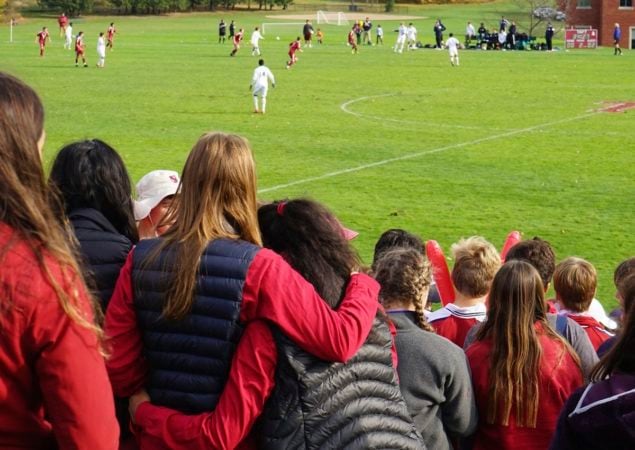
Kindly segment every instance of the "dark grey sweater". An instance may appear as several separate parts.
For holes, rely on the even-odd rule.
[[[401,391],[417,428],[429,449],[440,450],[452,449],[451,439],[471,435],[474,431],[478,421],[471,379],[465,355],[462,349],[448,340],[433,333],[427,332],[419,328],[414,321],[414,312],[389,312],[389,316],[397,328],[397,335],[395,341],[398,358],[398,372]]]

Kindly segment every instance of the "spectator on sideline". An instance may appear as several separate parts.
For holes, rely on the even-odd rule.
[[[49,180],[49,185],[53,191],[59,193],[58,216],[68,218],[75,236],[79,244],[83,259],[82,270],[91,287],[95,289],[103,311],[105,311],[115,286],[119,273],[133,244],[138,241],[138,233],[133,212],[131,183],[124,162],[114,149],[101,140],[93,139],[69,144],[60,150],[53,163]]]
[[[512,247],[506,255],[506,261],[519,260],[527,262],[537,270],[543,284],[545,295],[548,290],[555,270],[556,255],[548,241],[535,237],[533,239],[521,241]],[[554,313],[547,312],[547,320],[550,326],[563,336],[576,352],[579,358],[585,380],[587,380],[593,368],[598,361],[598,357],[586,333],[580,325],[565,316],[559,316]],[[476,325],[469,331],[464,347],[465,349],[472,343],[480,325]]]
[[[523,261],[508,261],[503,265],[494,278],[489,298],[488,317],[479,330],[475,342],[466,351],[470,366],[479,414],[479,425],[473,439],[473,449],[546,449],[555,430],[559,413],[568,396],[582,384],[582,374],[574,350],[547,323],[543,287],[539,274],[533,266]]]
[[[435,47],[436,49],[441,50],[443,47],[443,33],[446,29],[446,27],[442,24],[441,19],[437,19],[433,27],[433,31],[435,35],[435,42],[436,40]]]
[[[117,450],[119,430],[115,417],[111,390],[100,351],[102,332],[94,323],[93,305],[63,228],[49,205],[50,197],[42,167],[42,152],[45,138],[43,106],[36,93],[16,78],[0,72],[0,172],[3,180],[0,184],[0,325],[0,444],[1,448]]]
[[[620,263],[614,272],[614,284],[616,287],[616,292],[615,296],[619,303],[619,307],[612,311],[611,315],[615,317],[616,321],[620,324],[620,329],[623,324],[624,304],[625,287],[624,284],[626,279],[630,276],[635,274],[635,256]],[[600,345],[600,347],[596,350],[598,355],[601,359],[614,344],[618,337],[619,336],[613,336]],[[618,327],[618,335],[621,331]]]
[[[137,425],[149,433],[163,428],[170,449],[190,449],[192,439],[183,435],[177,437],[184,422],[190,420],[194,436],[202,434],[198,442],[201,448],[217,447],[215,441],[204,443],[204,437],[237,409],[251,411],[244,428],[234,431],[220,447],[233,449],[241,441],[240,448],[255,446],[259,448],[296,448],[306,443],[310,447],[331,448],[345,441],[355,448],[378,448],[385,442],[386,432],[393,443],[404,449],[423,448],[401,396],[392,363],[391,336],[384,314],[378,315],[368,340],[348,364],[326,363],[303,352],[276,328],[259,321],[249,323],[238,346],[227,384],[215,411],[192,418],[175,411],[150,405],[139,406],[146,409]],[[328,210],[314,201],[301,199],[263,205],[258,214],[264,245],[282,255],[290,265],[311,282],[332,308],[336,308],[346,288],[352,268],[360,266],[359,259],[347,240],[357,234],[345,229]],[[158,428],[156,421],[142,421],[149,411],[161,412],[165,417]],[[257,416],[262,416],[247,442],[241,442]],[[240,377],[241,366],[249,368],[254,378],[247,381]],[[352,402],[359,403],[357,413],[353,415],[342,414]],[[332,426],[340,429],[334,443],[327,428]],[[265,369],[250,362],[263,359],[268,363]],[[373,421],[372,433],[358,425]],[[353,396],[348,395],[337,400],[336,392],[354,392]],[[258,386],[259,390],[250,392],[249,384]],[[250,404],[259,406],[250,410]]]
[[[325,360],[346,361],[354,355],[367,337],[377,310],[378,284],[365,274],[353,274],[339,309],[333,312],[321,299],[312,286],[274,252],[260,247],[261,239],[257,221],[256,174],[251,150],[246,140],[238,136],[219,133],[207,133],[200,138],[191,151],[182,174],[179,204],[174,215],[174,223],[161,238],[140,241],[130,254],[122,270],[106,316],[106,330],[112,352],[107,364],[114,391],[118,396],[128,396],[145,387],[153,404],[192,414],[214,411],[228,380],[230,364],[241,337],[243,326],[260,319],[279,327],[282,332],[304,349]],[[206,439],[224,441],[247,426],[247,417],[257,405],[253,403],[250,408],[237,410],[208,434],[198,425],[193,425],[201,434],[191,437],[188,446]],[[270,362],[265,354],[255,354],[252,361],[243,361],[237,379],[246,379],[248,389],[258,392],[263,388],[247,381],[253,373],[248,366],[266,368]],[[130,404],[139,423],[159,424],[166,414],[137,407],[138,400]],[[191,418],[187,418],[175,437],[159,427],[158,434],[163,441],[159,447],[191,430]],[[141,433],[142,448],[155,448],[156,438]]]
[[[545,38],[547,47],[547,51],[553,51],[553,37],[555,33],[555,31],[550,21],[547,25],[545,33]]]
[[[221,19],[219,23],[219,36],[218,43],[224,43],[226,38],[227,30],[227,26],[223,19]]]
[[[377,25],[376,34],[376,45],[383,45],[383,39],[384,33],[383,29],[380,24]]]
[[[485,302],[491,286],[492,281],[501,264],[501,260],[498,252],[494,246],[482,237],[474,236],[467,239],[462,239],[451,248],[454,259],[454,265],[451,275],[456,293],[456,297],[453,303],[449,303],[442,308],[432,313],[429,318],[430,323],[439,335],[443,336],[462,348],[468,331],[475,325],[483,321],[486,316],[486,307]]]
[[[136,185],[137,199],[133,201],[134,215],[136,221],[139,234],[139,239],[155,238],[161,235],[172,225],[172,218],[174,211],[166,217],[172,208],[174,198],[178,191],[180,180],[177,172],[169,170],[156,170],[150,172],[142,177]]]
[[[592,382],[587,386],[579,389],[570,396],[562,410],[555,435],[550,447],[553,450],[627,450],[635,447],[635,372],[635,274],[631,274],[623,281],[622,290],[625,313],[624,327],[612,348],[604,355],[591,375]]]
[[[411,248],[416,250],[426,257],[425,246],[423,240],[418,236],[401,229],[389,229],[383,233],[375,244],[372,267],[374,271],[376,261],[378,260],[381,254],[394,248]],[[439,303],[440,299],[433,276],[428,290],[427,302],[424,309],[424,314],[428,315],[431,307],[431,303]]]
[[[473,434],[477,423],[477,412],[470,377],[464,351],[446,339],[436,335],[424,316],[424,307],[431,278],[430,264],[422,253],[412,248],[394,248],[381,254],[374,265],[374,274],[381,287],[380,300],[397,329],[395,341],[398,357],[398,369],[401,391],[418,430],[424,438],[428,449],[449,450],[453,448],[452,441]]]
[[[468,48],[472,40],[476,38],[476,31],[473,24],[469,21],[468,21],[466,26],[465,39],[465,47]]]
[[[559,314],[565,315],[579,324],[586,332],[595,350],[605,341],[614,335],[608,332],[599,322],[588,313],[589,308],[596,292],[597,280],[596,269],[587,261],[580,258],[569,257],[557,265],[554,274],[554,287],[559,308]]]

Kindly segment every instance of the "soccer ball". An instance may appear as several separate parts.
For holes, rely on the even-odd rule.
[[[277,35],[276,40],[280,40],[280,37],[278,36]]]

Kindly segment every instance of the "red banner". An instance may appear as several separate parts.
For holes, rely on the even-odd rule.
[[[565,32],[565,48],[569,49],[571,48],[575,49],[590,48],[597,48],[598,40],[598,33],[597,29],[567,29]]]

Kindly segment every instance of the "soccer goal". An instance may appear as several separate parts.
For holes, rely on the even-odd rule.
[[[282,34],[297,34],[298,36],[302,35],[302,28],[305,24],[305,22],[275,22],[271,23],[263,23],[261,27],[261,31],[264,36],[267,32],[271,33]]]
[[[343,25],[348,25],[349,21],[347,20],[346,15],[342,12],[337,12],[317,11],[317,24]]]

